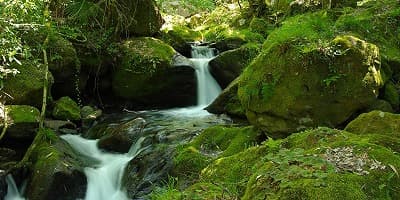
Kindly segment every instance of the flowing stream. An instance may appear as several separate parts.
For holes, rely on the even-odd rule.
[[[86,139],[78,135],[66,135],[60,136],[65,140],[78,152],[98,162],[94,166],[86,167],[84,171],[88,182],[85,200],[128,200],[127,190],[121,184],[125,169],[129,162],[141,153],[149,148],[149,144],[143,146],[144,140],[148,137],[157,138],[159,143],[176,144],[183,141],[188,141],[206,127],[216,124],[221,124],[226,123],[227,119],[221,119],[205,111],[204,107],[211,103],[218,95],[222,90],[216,81],[211,75],[208,69],[208,63],[214,56],[214,49],[204,46],[192,46],[192,58],[189,59],[194,63],[198,85],[197,100],[197,105],[192,107],[179,108],[157,111],[144,111],[128,113],[121,117],[121,113],[119,121],[113,124],[122,124],[141,117],[146,120],[145,134],[134,142],[128,153],[123,154],[109,153],[98,148],[97,144],[98,140],[92,140]],[[5,200],[22,200],[24,199],[21,195],[11,176],[7,178],[8,187],[8,193]]]

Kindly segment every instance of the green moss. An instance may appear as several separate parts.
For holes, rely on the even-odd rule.
[[[385,0],[377,2],[364,4],[364,5],[355,9],[345,9],[343,15],[336,21],[335,26],[338,32],[346,32],[363,38],[375,44],[379,47],[384,59],[387,60],[393,60],[400,61],[400,53],[397,47],[400,43],[399,30],[400,21],[398,17],[400,14],[400,9],[398,6],[398,2],[394,0]]]
[[[177,147],[177,152],[174,161],[175,167],[174,171],[178,176],[182,176],[189,180],[196,178],[200,171],[206,167],[210,162],[218,157],[229,156],[242,151],[247,148],[257,143],[258,131],[252,127],[237,128],[235,127],[230,128],[219,126],[215,126],[205,130],[189,144]]]
[[[117,96],[129,99],[146,97],[151,94],[158,93],[164,89],[173,80],[169,77],[165,77],[166,71],[172,67],[172,59],[175,51],[172,47],[157,39],[145,37],[135,38],[125,41],[122,45],[122,49],[123,55],[120,62],[120,65],[113,74],[113,90]]]
[[[176,26],[172,27],[172,30],[168,30],[168,32],[167,33],[172,35],[173,36],[181,38],[186,42],[201,41],[202,39],[202,34],[198,31],[196,31],[185,26]]]
[[[21,65],[16,64],[10,67],[16,69],[20,72],[15,76],[11,76],[7,77],[4,81],[4,86],[1,90],[8,95],[6,98],[7,104],[24,105],[29,105],[34,106],[37,108],[41,108],[43,95],[44,77],[45,71],[44,66],[40,65],[39,66],[32,62],[24,60]],[[50,88],[54,80],[50,72],[49,75],[49,88]],[[7,97],[10,96],[10,98]]]
[[[181,180],[191,182],[197,179],[201,170],[208,165],[211,159],[211,158],[207,156],[202,154],[199,150],[192,146],[187,145],[189,146],[178,146],[176,150],[176,154],[174,157],[174,166],[173,174],[177,176]]]
[[[377,134],[386,135],[395,138],[399,138],[400,130],[400,115],[378,111],[374,111],[362,114],[348,124],[345,129],[346,131],[361,135],[368,134]]]
[[[390,103],[392,107],[394,110],[398,110],[399,109],[400,101],[400,97],[399,92],[396,86],[391,82],[387,82],[384,88],[383,99]]]
[[[55,102],[55,105],[52,112],[53,117],[57,118],[55,119],[68,120],[77,120],[81,119],[80,109],[77,103],[70,98],[68,97],[63,97],[61,98]]]
[[[23,105],[7,105],[6,108],[8,116],[12,123],[38,123],[39,121],[40,113],[38,109],[34,107]]]

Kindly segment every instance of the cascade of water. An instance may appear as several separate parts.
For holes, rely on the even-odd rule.
[[[198,92],[197,93],[197,106],[204,107],[211,103],[219,94],[222,90],[216,81],[212,76],[209,71],[209,67],[208,63],[214,56],[214,49],[206,46],[198,46],[192,45],[192,57],[191,59],[194,64],[196,71]]]
[[[85,139],[77,135],[64,135],[60,136],[65,140],[76,150],[82,154],[98,161],[98,165],[94,167],[87,167],[84,171],[88,181],[88,183],[85,200],[128,200],[126,192],[121,186],[122,176],[125,168],[129,161],[146,148],[141,148],[141,144],[145,138],[141,138],[133,145],[128,153],[124,154],[114,154],[103,152],[97,147],[97,140],[91,140]]]
[[[20,194],[23,193],[24,187],[24,185],[21,190],[21,192],[16,185],[16,184],[12,176],[11,175],[7,175],[6,178],[6,182],[8,186],[7,193],[7,194],[4,198],[4,200],[25,200],[25,198]]]

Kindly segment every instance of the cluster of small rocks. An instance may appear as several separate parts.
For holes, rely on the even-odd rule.
[[[324,155],[327,161],[331,162],[336,168],[336,172],[352,172],[359,175],[368,175],[370,170],[383,170],[387,167],[380,162],[376,160],[368,158],[368,154],[365,152],[359,155],[355,154],[352,147],[339,147],[334,149],[328,148]]]

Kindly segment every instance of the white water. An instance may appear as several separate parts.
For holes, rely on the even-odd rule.
[[[141,144],[145,138],[140,138],[131,148],[128,153],[122,154],[112,154],[101,151],[97,146],[97,140],[91,140],[85,139],[77,135],[65,135],[61,137],[65,140],[76,150],[82,154],[100,162],[94,167],[87,167],[84,171],[88,182],[85,200],[128,200],[126,192],[121,186],[122,176],[125,168],[130,160],[136,156],[142,151]]]
[[[4,199],[5,200],[25,200],[25,198],[21,195],[23,192],[25,186],[23,186],[21,190],[19,190],[12,176],[10,174],[6,176],[6,182],[8,186],[7,193],[7,194]]]
[[[97,160],[98,164],[93,167],[89,167],[84,170],[88,183],[85,200],[128,200],[126,192],[121,186],[121,181],[124,170],[130,160],[144,150],[141,146],[144,138],[140,138],[131,148],[129,152],[125,154],[112,154],[101,151],[97,146],[97,140],[88,140],[76,135],[65,135],[61,137],[65,140],[77,151],[93,160]],[[196,72],[198,89],[197,94],[197,106],[176,109],[172,109],[160,111],[161,113],[169,115],[191,117],[200,117],[211,114],[203,109],[214,100],[218,96],[221,91],[220,87],[209,71],[208,66],[209,61],[215,57],[213,49],[205,46],[192,46],[192,58],[190,59],[194,64]],[[24,200],[11,177],[7,181],[9,188],[5,200]]]
[[[219,94],[222,90],[216,81],[212,76],[209,71],[209,66],[208,64],[210,60],[214,58],[214,49],[210,48],[206,46],[192,46],[192,58],[190,59],[194,64],[196,72],[197,80],[197,107],[204,107],[211,103]]]

